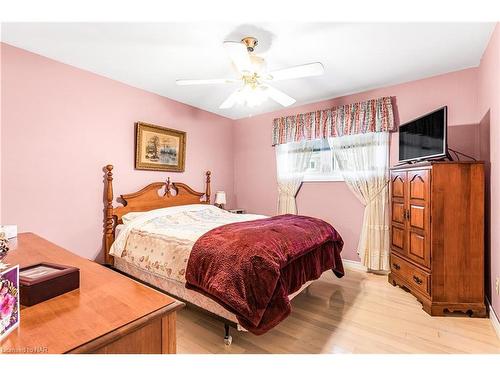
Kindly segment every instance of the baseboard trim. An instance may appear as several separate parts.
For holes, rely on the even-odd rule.
[[[390,271],[385,271],[369,270],[358,261],[355,261],[346,259],[342,259],[343,264],[346,269],[356,270],[361,271],[373,273],[379,275],[388,275]]]
[[[366,272],[367,270],[367,268],[360,263],[362,262],[345,259],[342,259],[342,262],[345,268],[348,269],[364,271]]]
[[[489,300],[487,299],[488,306],[489,310],[489,315],[490,321],[496,333],[498,338],[500,339],[500,323],[499,319],[496,314],[492,307],[492,306]]]

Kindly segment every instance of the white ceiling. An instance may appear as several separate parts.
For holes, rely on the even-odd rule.
[[[175,79],[237,77],[222,47],[223,40],[239,40],[245,36],[255,36],[260,41],[256,53],[265,57],[270,70],[316,61],[322,62],[325,68],[324,76],[277,82],[272,84],[297,100],[295,106],[365,90],[404,82],[471,67],[477,66],[494,27],[494,23],[267,23],[246,25],[215,23],[2,23],[1,37],[4,42],[190,105],[234,119],[277,110],[283,107],[270,100],[257,108],[236,107],[226,110],[217,108],[236,87],[234,83],[221,86],[176,86]]]

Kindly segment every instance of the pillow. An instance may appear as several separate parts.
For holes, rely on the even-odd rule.
[[[122,221],[125,225],[130,223],[130,222],[145,213],[143,212],[131,212],[122,216]]]
[[[169,215],[181,212],[196,211],[204,210],[208,209],[215,210],[221,210],[213,205],[201,204],[190,204],[188,205],[182,205],[162,208],[156,209],[150,211],[142,212],[130,212],[122,216],[122,221],[124,225],[129,224],[133,220],[144,214],[161,213],[166,215],[169,214]]]

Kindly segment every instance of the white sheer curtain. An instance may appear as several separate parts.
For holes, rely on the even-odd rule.
[[[277,175],[278,189],[278,214],[297,214],[295,197],[300,187],[304,177],[305,171],[307,170],[313,149],[312,142],[302,141],[304,142],[289,143],[281,144],[276,146]]]
[[[364,266],[371,270],[389,270],[389,198],[388,193],[389,171],[389,132],[370,132],[368,133],[329,138],[329,142],[344,178],[349,187],[360,201],[365,205],[363,224],[358,247],[358,253]]]

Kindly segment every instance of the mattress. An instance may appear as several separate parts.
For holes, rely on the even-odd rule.
[[[185,288],[185,284],[181,282],[161,276],[150,271],[142,269],[128,262],[122,258],[115,258],[115,268],[142,281],[154,286],[164,291],[168,294],[187,302],[191,303],[232,322],[237,323],[235,315],[228,311],[212,300],[204,296],[199,293]]]
[[[121,231],[124,229],[125,225],[123,224],[118,224],[115,229],[115,238],[117,238]]]
[[[173,296],[198,306],[208,311],[237,324],[236,316],[211,299],[195,291],[185,289],[185,270],[192,246],[199,237],[211,229],[229,223],[260,219],[266,217],[261,215],[241,214],[231,213],[210,205],[186,205],[150,211],[140,215],[135,214],[132,220],[124,220],[125,224],[117,225],[115,229],[115,241],[110,252],[114,257],[115,268],[121,271],[158,288]],[[290,300],[298,294],[310,284],[310,282],[303,285],[301,289],[290,296]]]
[[[121,258],[115,258],[115,268],[133,277],[164,291],[168,294],[190,303],[199,307],[216,315],[236,324],[238,330],[245,331],[245,329],[239,325],[236,316],[211,299],[193,290],[186,289],[185,284],[165,277],[160,276],[149,271],[140,268],[132,264]],[[308,287],[313,281],[309,281],[302,286],[299,290],[289,296],[290,301]]]
[[[185,274],[187,263],[194,243],[203,235],[212,229],[227,224],[264,218],[266,216],[247,214],[234,214],[210,205],[194,204],[189,205],[164,208],[141,213],[134,213],[130,216],[125,215],[122,219],[125,223],[117,228],[118,233],[109,253],[116,258],[121,258],[144,270],[185,284]]]

